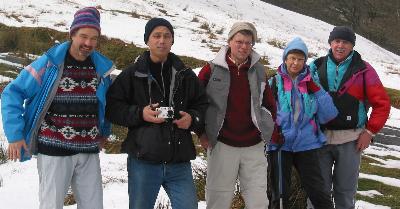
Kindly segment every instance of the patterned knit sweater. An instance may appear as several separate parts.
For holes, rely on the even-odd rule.
[[[98,118],[98,103],[96,93],[98,82],[97,76],[94,65],[90,57],[83,61],[77,61],[67,52],[63,73],[54,99],[41,125],[38,136],[38,153],[54,156],[64,156],[73,155],[79,153],[97,153],[99,150],[98,146],[99,142]]]

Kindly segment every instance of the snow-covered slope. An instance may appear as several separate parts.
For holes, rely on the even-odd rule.
[[[294,37],[299,35],[307,44],[311,53],[320,56],[325,55],[329,47],[327,41],[329,34],[333,26],[318,20],[305,16],[256,0],[198,0],[192,1],[182,0],[47,0],[0,0],[0,23],[12,26],[47,27],[62,31],[68,31],[73,15],[76,10],[85,6],[95,6],[100,9],[101,17],[102,34],[114,38],[118,38],[145,48],[143,40],[144,26],[150,17],[163,17],[170,20],[175,29],[175,42],[172,51],[180,55],[190,56],[205,60],[211,60],[215,54],[214,49],[226,44],[226,38],[232,24],[237,21],[248,21],[254,23],[258,31],[259,39],[254,49],[263,56],[267,56],[272,67],[277,67],[281,62],[282,49],[275,46],[281,43],[286,43]],[[10,162],[0,166],[0,185],[0,208],[15,209],[38,208],[38,180],[36,168],[36,159],[23,163]],[[126,155],[108,155],[101,153],[101,160],[104,188],[104,199],[105,209],[114,208],[119,209],[128,207],[127,178],[125,167]],[[400,69],[400,57],[387,51],[366,39],[357,35],[357,39],[355,49],[360,52],[364,59],[374,66],[386,87],[400,89],[398,84]],[[377,147],[371,146],[365,153],[379,155],[385,153],[396,155],[400,155],[400,147],[396,146],[391,147],[392,152],[387,152],[388,148]],[[400,111],[392,108],[391,118],[388,124],[399,127]],[[357,201],[357,208],[377,208],[382,209],[387,207],[373,205],[363,201]],[[399,168],[399,161],[387,161],[383,162],[384,167]],[[0,124],[0,144],[6,145],[5,138]],[[159,196],[159,201],[164,202],[165,194],[162,190]],[[205,208],[205,202],[199,202],[199,208]],[[362,178],[378,178],[368,175],[362,175]],[[391,179],[379,179],[385,183]],[[67,208],[76,208],[76,206],[64,207]],[[8,79],[0,76],[0,80]],[[374,194],[377,192],[365,191]]]
[[[86,6],[97,6],[101,12],[102,33],[107,36],[121,39],[145,47],[143,40],[144,26],[148,19],[156,16],[163,17],[171,21],[175,29],[175,42],[172,51],[178,54],[194,57],[205,60],[211,60],[215,54],[211,49],[225,44],[227,35],[232,24],[236,21],[249,21],[255,24],[258,31],[259,40],[254,49],[262,55],[268,57],[272,67],[279,66],[283,50],[267,43],[275,42],[286,43],[294,37],[299,36],[303,38],[307,44],[310,52],[318,56],[326,54],[328,47],[327,39],[333,26],[324,22],[265,3],[258,0],[241,1],[237,0],[221,0],[217,1],[205,0],[190,1],[184,0],[155,0],[151,1],[147,0],[43,0],[39,1],[31,0],[0,1],[0,22],[12,26],[48,27],[62,31],[67,31],[72,21],[72,16],[77,9]],[[386,87],[400,89],[400,87],[396,82],[400,77],[400,57],[380,47],[357,34],[357,39],[355,49],[359,51],[364,58],[376,68]],[[208,24],[208,29],[204,24]]]

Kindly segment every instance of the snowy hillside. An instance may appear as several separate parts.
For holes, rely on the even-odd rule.
[[[243,1],[235,0],[221,0],[217,1],[205,0],[190,1],[184,0],[159,0],[155,1],[141,0],[45,0],[38,1],[31,0],[0,1],[0,22],[7,25],[15,26],[47,27],[67,32],[72,20],[72,16],[77,9],[86,6],[96,6],[100,8],[102,33],[109,37],[119,38],[127,42],[131,42],[139,46],[145,47],[143,40],[144,28],[145,24],[150,17],[160,16],[170,20],[175,29],[175,42],[172,51],[178,54],[194,57],[205,60],[211,60],[216,53],[211,50],[224,44],[230,27],[235,21],[242,20],[253,22],[258,30],[259,40],[254,49],[264,56],[268,56],[272,67],[278,66],[281,61],[282,49],[275,47],[271,42],[286,43],[294,37],[299,36],[303,38],[307,44],[310,52],[318,56],[324,55],[329,47],[327,41],[329,34],[333,26],[318,20],[305,16],[256,0]],[[357,35],[357,39],[355,49],[359,51],[364,58],[376,68],[386,87],[400,89],[400,87],[396,82],[400,77],[400,57],[380,47],[366,39]]]
[[[144,28],[147,21],[150,17],[162,17],[170,20],[175,29],[175,39],[172,51],[177,54],[193,57],[204,60],[209,60],[214,57],[216,49],[225,44],[227,35],[232,24],[236,21],[248,21],[254,23],[258,31],[259,39],[254,49],[263,56],[267,56],[271,67],[277,67],[282,61],[281,57],[283,50],[278,45],[285,44],[296,36],[300,36],[307,44],[310,52],[316,57],[325,55],[329,47],[327,40],[333,26],[318,20],[302,15],[256,0],[168,0],[36,0],[0,0],[0,23],[12,26],[46,27],[66,32],[71,24],[73,15],[77,9],[87,6],[95,6],[99,8],[101,15],[102,34],[109,37],[118,38],[141,47],[145,47],[143,40]],[[26,209],[38,207],[38,178],[36,168],[36,159],[23,163],[9,162],[0,166],[0,208],[13,209]],[[109,155],[101,153],[101,161],[104,189],[104,200],[105,208],[128,208],[126,161],[126,155]],[[396,55],[357,35],[357,39],[355,48],[371,65],[375,67],[385,86],[391,88],[400,89],[398,82],[400,78],[400,56]],[[400,169],[400,160],[380,160],[378,156],[400,156],[400,146],[378,144],[367,149],[365,153],[373,156],[385,167]],[[398,179],[361,174],[362,178],[375,180],[398,187],[400,183]],[[392,108],[391,116],[387,124],[393,126],[400,127],[400,110]],[[383,209],[388,207],[378,206],[362,201],[357,201],[357,208],[364,209]],[[376,190],[359,192],[365,195],[381,195]],[[6,145],[3,130],[0,128],[0,144]],[[165,193],[161,192],[159,196],[159,202],[165,202]],[[205,208],[205,202],[199,202],[199,208]],[[202,164],[198,158],[192,165]],[[0,76],[0,82],[9,80]],[[76,206],[64,207],[67,208],[76,208]]]

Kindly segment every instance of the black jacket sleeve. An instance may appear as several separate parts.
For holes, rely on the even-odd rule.
[[[194,132],[199,136],[204,132],[205,126],[205,113],[208,106],[208,101],[204,87],[200,82],[200,81],[197,76],[196,76],[192,70],[191,69],[189,73],[189,78],[186,83],[190,86],[189,90],[191,96],[192,95],[189,101],[188,102],[188,108],[187,112],[191,115],[192,119],[192,123],[190,127],[190,130]]]
[[[106,96],[106,118],[111,122],[115,124],[127,127],[133,127],[138,126],[144,123],[143,116],[142,117],[144,107],[132,103],[133,99],[131,98],[134,94],[134,86],[133,81],[134,71],[131,65],[119,74],[109,89]]]

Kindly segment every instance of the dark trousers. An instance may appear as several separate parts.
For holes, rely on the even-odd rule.
[[[322,176],[321,166],[319,161],[320,157],[319,149],[315,149],[301,152],[293,152],[281,151],[282,186],[283,204],[283,208],[280,208],[279,178],[278,151],[271,151],[268,155],[268,187],[269,209],[290,209],[289,201],[291,184],[292,165],[293,165],[299,174],[302,186],[305,190],[315,209],[334,209],[331,194],[331,190],[324,183]]]

